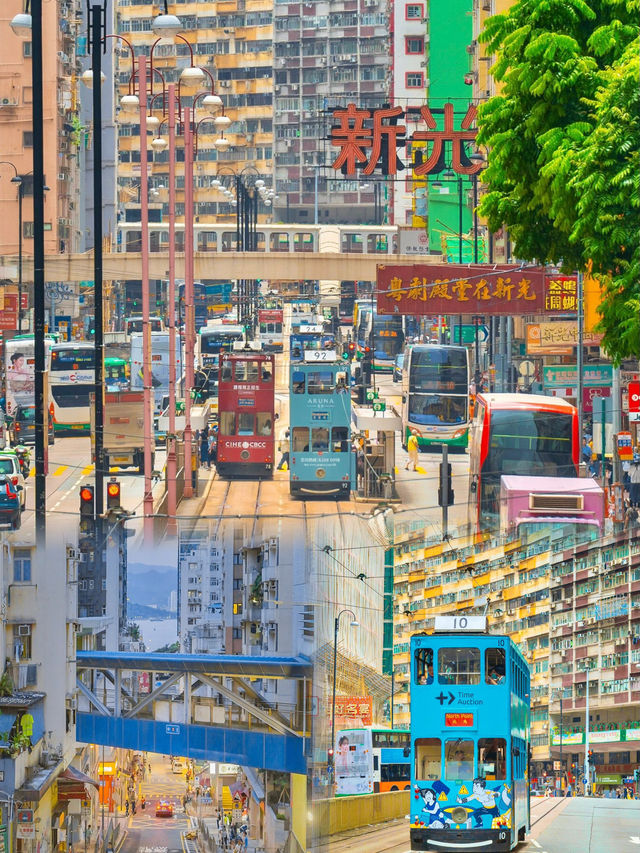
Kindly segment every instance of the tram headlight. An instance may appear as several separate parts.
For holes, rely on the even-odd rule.
[[[316,469],[316,477],[320,479],[322,479],[326,476],[326,472],[324,468],[320,468]]]
[[[453,809],[451,816],[454,823],[459,824],[466,822],[468,814],[466,809],[458,807]]]

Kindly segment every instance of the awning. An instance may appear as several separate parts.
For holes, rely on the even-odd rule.
[[[9,732],[12,728],[16,720],[16,713],[10,714],[0,714],[0,734],[5,734]]]
[[[58,800],[65,801],[78,799],[83,800],[88,799],[87,786],[92,785],[97,788],[100,787],[98,783],[76,768],[69,765],[57,779],[58,787]]]

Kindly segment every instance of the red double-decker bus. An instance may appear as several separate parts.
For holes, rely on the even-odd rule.
[[[576,478],[579,471],[580,442],[577,409],[562,399],[540,395],[504,394],[481,394],[477,396],[469,443],[470,467],[469,505],[472,524],[481,532],[498,530],[500,522],[500,492],[502,474],[554,478]]]
[[[217,450],[217,470],[220,476],[261,478],[272,477],[274,461],[274,406],[275,400],[274,355],[247,349],[221,354],[218,393],[218,406],[219,428]]]

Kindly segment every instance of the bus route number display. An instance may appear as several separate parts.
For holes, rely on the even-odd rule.
[[[447,712],[445,715],[445,727],[474,727],[474,717],[473,713],[451,712]]]

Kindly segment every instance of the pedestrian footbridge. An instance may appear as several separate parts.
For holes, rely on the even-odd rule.
[[[76,738],[83,742],[248,766],[305,775],[310,752],[311,688],[312,666],[306,658],[251,657],[228,655],[193,655],[79,651],[77,655],[78,709],[76,719]],[[279,681],[277,696],[287,697],[286,707],[271,705],[263,698],[264,682],[272,679]]]

